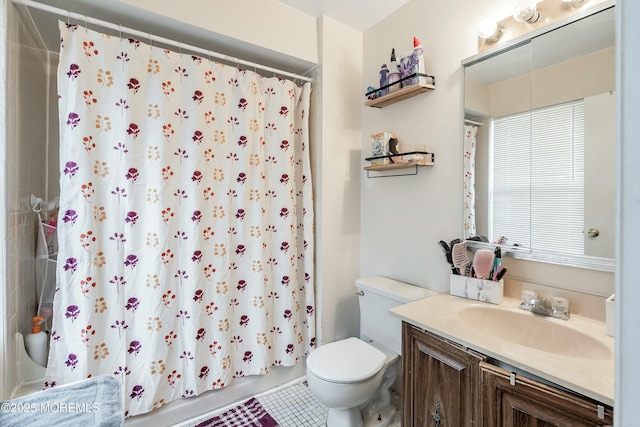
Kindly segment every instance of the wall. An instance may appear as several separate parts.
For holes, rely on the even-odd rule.
[[[388,64],[392,47],[400,54],[411,49],[414,35],[419,38],[424,48],[426,72],[436,77],[436,90],[380,109],[361,106],[362,116],[362,166],[368,163],[363,160],[371,151],[369,135],[376,132],[387,131],[395,133],[401,143],[426,144],[426,150],[435,153],[435,166],[421,168],[416,176],[367,179],[362,169],[362,241],[361,272],[363,276],[380,275],[439,291],[448,291],[448,277],[450,270],[437,243],[441,239],[447,241],[460,236],[462,231],[462,89],[463,75],[460,60],[476,53],[476,28],[481,19],[490,15],[501,16],[512,8],[512,2],[506,0],[483,5],[471,0],[456,0],[443,2],[426,2],[419,0],[412,0],[364,34],[364,87],[376,84],[381,63]]]
[[[640,49],[640,27],[636,24],[640,15],[640,2],[630,1],[619,1],[616,12],[618,49],[616,54],[617,108],[618,113],[617,130],[617,224],[616,252],[618,256],[616,275],[616,374],[615,380],[616,426],[634,426],[640,414],[638,403],[640,396],[640,366],[637,362],[640,351],[640,314],[637,303],[640,298],[640,288],[637,283],[640,272],[640,250],[637,244],[640,237],[640,189],[637,184],[640,179],[640,147],[637,136],[640,132],[640,83],[637,77],[640,73],[640,58],[636,54]]]
[[[122,3],[128,4],[159,15],[179,20],[190,26],[206,29],[225,36],[254,45],[259,48],[285,54],[314,63],[318,62],[316,19],[275,0],[237,0],[233,1],[221,0],[182,0],[177,8],[175,0],[117,0]]]
[[[35,266],[35,250],[37,217],[30,209],[28,196],[32,193],[39,197],[46,198],[46,157],[33,154],[45,152],[47,144],[47,114],[48,55],[30,18],[22,10],[8,3],[7,10],[7,78],[6,151],[2,153],[6,160],[6,227],[3,245],[6,256],[6,269],[3,276],[3,295],[6,299],[5,320],[6,347],[4,347],[5,362],[3,366],[5,376],[2,393],[7,399],[16,384],[15,332],[30,333],[31,317],[37,313]]]
[[[533,73],[490,84],[486,87],[476,82],[470,83],[465,89],[465,98],[469,99],[474,106],[473,111],[484,112],[493,117],[497,117],[570,101],[615,90],[615,48],[609,48],[579,58],[537,70]],[[488,110],[481,110],[478,99],[488,90],[489,101]],[[592,71],[588,73],[581,72],[586,69]]]
[[[3,385],[0,389],[0,399],[8,395],[5,391],[12,386],[6,374],[6,369],[10,348],[7,337],[9,328],[9,324],[7,271],[6,222],[7,203],[0,203],[0,308],[0,381]],[[4,59],[0,64],[0,82],[6,82],[7,68],[6,64],[7,52],[7,13],[6,2],[2,2],[0,9],[0,58]],[[4,84],[0,84],[0,147],[5,147],[8,136],[6,131],[7,101],[6,94],[7,88]],[[0,177],[6,181],[6,150],[0,150]],[[6,200],[6,185],[0,185],[0,200]]]
[[[325,343],[359,334],[358,300],[355,296],[355,280],[359,277],[360,245],[360,155],[361,127],[359,110],[362,82],[362,34],[324,15],[319,21],[319,37],[320,77],[316,92],[320,113],[315,122],[321,131],[314,147],[316,219],[316,274],[318,286],[318,308],[320,312],[318,342]]]
[[[476,29],[482,19],[491,16],[497,18],[509,15],[514,5],[513,1],[493,2],[478,2],[471,0],[454,0],[434,6],[427,2],[412,0],[406,5],[364,34],[364,85],[375,85],[380,64],[387,63],[392,46],[400,53],[409,47],[413,36],[417,36],[424,45],[426,72],[436,76],[436,90],[381,109],[362,107],[363,140],[362,147],[363,157],[370,152],[369,133],[381,131],[394,132],[402,142],[426,144],[427,150],[435,152],[435,166],[421,168],[417,176],[370,179],[363,178],[362,193],[362,276],[378,274],[439,291],[448,291],[448,277],[450,270],[437,243],[441,239],[446,241],[462,236],[462,163],[463,73],[460,61],[477,53]],[[510,277],[523,281],[543,284],[554,288],[579,290],[603,296],[613,292],[613,274],[518,260],[508,259]]]
[[[59,53],[49,52],[49,91],[48,96],[50,101],[47,103],[48,129],[48,139],[50,142],[47,146],[46,157],[47,165],[46,200],[51,201],[55,200],[60,194],[60,187],[59,183],[60,177],[59,150],[58,138],[59,132],[59,123],[57,103],[58,90],[57,89],[57,70],[59,59]]]

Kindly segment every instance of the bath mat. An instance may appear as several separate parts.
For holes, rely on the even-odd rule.
[[[278,423],[273,418],[254,397],[228,410],[226,410],[220,414],[198,424],[194,427],[277,427]]]

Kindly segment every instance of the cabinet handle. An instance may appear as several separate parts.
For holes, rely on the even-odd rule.
[[[435,406],[435,411],[432,415],[431,418],[434,422],[434,426],[437,427],[439,427],[441,421],[440,410],[440,405],[439,401],[436,401]]]

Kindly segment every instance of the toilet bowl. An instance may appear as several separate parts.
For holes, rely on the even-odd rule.
[[[401,320],[389,314],[389,309],[393,307],[437,294],[436,292],[383,277],[376,276],[355,280],[358,289],[360,314],[360,338],[353,337],[325,344],[313,351],[307,358],[307,379],[311,393],[329,409],[327,427],[354,427],[367,426],[386,427],[393,419],[397,409],[391,404],[390,388],[397,377],[399,356],[401,352]]]
[[[397,376],[397,364],[398,356],[373,343],[367,343],[357,338],[348,338],[322,346],[310,354],[307,360],[307,379],[310,390],[319,401],[329,408],[327,427],[358,427],[369,424],[384,427],[392,420],[396,410],[391,404],[391,398],[389,388]],[[373,418],[375,423],[367,422]]]

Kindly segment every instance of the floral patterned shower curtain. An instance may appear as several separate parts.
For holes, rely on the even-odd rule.
[[[127,415],[143,414],[173,400],[224,387],[237,377],[267,373],[272,366],[293,366],[315,345],[313,266],[313,212],[308,147],[309,83],[299,87],[292,81],[272,78],[191,56],[61,23],[61,52],[58,72],[61,162],[58,270],[50,354],[45,387],[103,374],[116,375],[123,383]]]
[[[472,125],[464,125],[464,190],[465,194],[464,205],[464,239],[476,235],[475,206],[475,165],[476,143],[476,135],[479,127]]]

